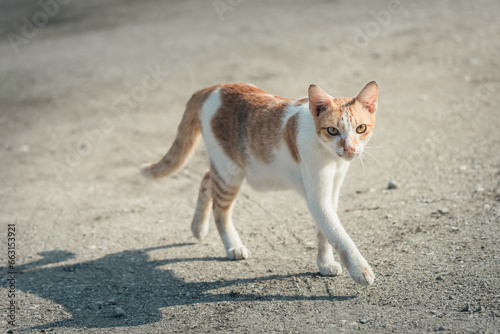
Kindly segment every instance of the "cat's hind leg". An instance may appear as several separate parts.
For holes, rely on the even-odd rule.
[[[195,211],[193,219],[191,225],[191,230],[193,234],[197,239],[202,240],[206,236],[208,232],[210,215],[212,210],[212,205],[213,201],[212,199],[211,184],[210,171],[207,171],[204,175],[200,187]]]
[[[331,245],[326,237],[320,230],[317,231],[318,245],[317,263],[320,273],[325,276],[336,276],[341,274],[342,272],[341,264],[334,260],[333,249]]]
[[[250,252],[242,243],[233,225],[231,217],[235,199],[244,177],[243,171],[236,171],[233,168],[231,175],[227,173],[221,173],[212,165],[210,173],[212,195],[213,201],[213,207],[215,222],[219,233],[222,239],[226,252],[228,258],[232,260],[240,260],[250,258]]]

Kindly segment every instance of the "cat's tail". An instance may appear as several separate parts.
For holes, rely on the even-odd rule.
[[[193,154],[201,135],[201,123],[199,115],[199,111],[208,97],[218,86],[213,86],[199,91],[194,94],[188,102],[182,120],[178,127],[178,132],[173,144],[169,150],[162,159],[155,163],[147,164],[142,167],[140,171],[143,176],[147,178],[157,179],[171,175],[183,168],[187,162],[188,158]]]

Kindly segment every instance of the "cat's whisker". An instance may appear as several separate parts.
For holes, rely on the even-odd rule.
[[[364,157],[365,159],[368,163],[372,171],[374,171],[373,165],[371,163],[366,157]],[[365,153],[367,152],[362,152]]]
[[[365,146],[365,149],[383,149],[387,148],[387,146]]]
[[[380,165],[380,167],[385,168],[383,164],[373,155],[366,151],[362,152],[365,153],[366,153],[368,157],[372,158],[372,159]]]
[[[364,159],[363,154],[360,154],[360,160],[362,165],[363,171],[363,175],[365,175],[365,167],[363,159]]]

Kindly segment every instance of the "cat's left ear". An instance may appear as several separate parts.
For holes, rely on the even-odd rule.
[[[361,91],[356,98],[356,100],[362,104],[370,113],[374,113],[377,109],[378,105],[378,87],[377,82],[373,81],[369,83],[368,83]]]

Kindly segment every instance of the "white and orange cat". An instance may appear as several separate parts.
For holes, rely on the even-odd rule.
[[[248,84],[221,84],[206,88],[195,93],[188,102],[173,145],[164,157],[158,162],[144,166],[140,171],[145,177],[154,178],[169,176],[182,168],[192,154],[202,134],[205,141],[210,162],[210,170],[206,172],[202,180],[191,230],[196,238],[201,239],[207,235],[211,210],[229,259],[239,260],[250,258],[250,252],[242,243],[233,225],[231,217],[235,199],[240,186],[244,179],[257,190],[271,190],[294,189],[304,197],[316,222],[318,243],[317,265],[321,274],[334,276],[342,273],[341,264],[334,260],[333,247],[354,280],[361,285],[371,285],[374,281],[374,275],[369,265],[343,227],[337,214],[337,207],[340,188],[351,160],[362,153],[373,132],[378,101],[378,88],[376,82],[369,82],[355,98],[333,98],[316,85],[310,85],[307,98],[293,100],[275,96]]]

